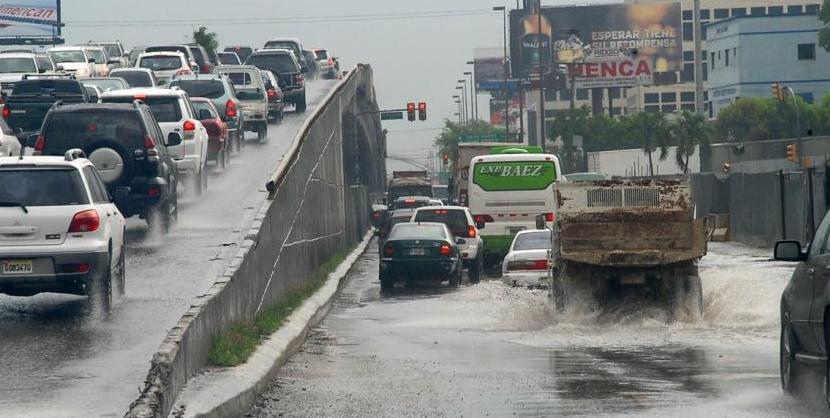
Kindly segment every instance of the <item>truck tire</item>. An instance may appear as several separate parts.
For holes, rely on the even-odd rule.
[[[563,283],[563,278],[561,276],[553,278],[550,289],[550,295],[553,300],[554,305],[556,312],[560,314],[564,312],[567,307],[567,296],[565,292],[565,287]]]
[[[258,132],[257,130],[258,138],[257,136],[258,141],[260,144],[264,144],[268,142],[268,136],[267,138],[268,130],[268,126],[267,122],[263,122],[259,127]]]
[[[703,316],[703,308],[702,287],[700,278],[697,272],[697,266],[692,264],[682,264],[673,268],[663,279],[666,292],[666,299],[668,302],[669,319],[673,321],[680,319],[684,319],[694,321],[698,321]]]

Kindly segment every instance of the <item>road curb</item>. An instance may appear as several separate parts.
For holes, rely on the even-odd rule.
[[[178,418],[193,417],[217,417],[242,416],[254,406],[257,396],[265,390],[268,384],[291,355],[293,355],[304,341],[309,330],[317,324],[327,315],[345,277],[359,258],[366,250],[374,235],[374,230],[370,230],[365,236],[363,240],[329,276],[324,286],[302,304],[275,333],[263,342],[247,362],[237,367],[211,370],[193,377],[185,386],[177,398],[170,416]]]

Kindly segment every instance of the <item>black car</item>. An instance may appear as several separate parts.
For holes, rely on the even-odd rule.
[[[90,101],[87,91],[83,85],[73,77],[65,76],[52,76],[34,77],[24,76],[23,80],[16,83],[11,94],[7,99],[2,114],[8,125],[16,132],[20,132],[19,139],[26,139],[31,132],[36,132],[40,129],[45,117],[56,102],[68,103],[86,103]]]
[[[316,58],[316,54],[312,51],[308,50],[304,50],[302,51],[307,67],[307,74],[309,78],[314,79],[318,78],[318,67]]]
[[[448,280],[451,286],[457,286],[461,281],[463,268],[462,263],[462,257],[459,245],[466,243],[464,239],[456,239],[446,225],[441,223],[400,223],[393,227],[387,239],[382,245],[379,275],[382,289],[391,289],[398,279],[404,279],[409,282],[421,280]]]
[[[180,175],[166,147],[178,145],[183,141],[179,133],[172,133],[165,138],[149,107],[139,101],[128,104],[80,104],[55,106],[47,115],[41,131],[33,145],[35,155],[63,156],[67,150],[81,148],[98,170],[117,206],[125,217],[138,216],[146,220],[151,227],[159,226],[166,232],[178,217],[177,190]]]
[[[800,242],[794,241],[783,241],[776,244],[775,251],[775,259],[781,261],[799,262],[782,296],[781,306],[780,367],[782,389],[789,394],[796,395],[805,387],[803,380],[812,374],[805,373],[805,368],[812,368],[821,373],[824,379],[825,398],[830,406],[830,363],[827,358],[830,340],[830,214],[827,214],[819,226],[812,242],[805,252]]]
[[[224,52],[231,52],[236,53],[240,60],[244,62],[254,51],[252,47],[244,46],[232,46],[224,48]]]
[[[249,57],[246,61],[246,65],[252,65],[262,70],[269,70],[279,77],[279,83],[284,95],[283,102],[294,104],[297,112],[304,112],[306,109],[306,93],[304,71],[293,54],[287,50],[265,50],[256,52]]]

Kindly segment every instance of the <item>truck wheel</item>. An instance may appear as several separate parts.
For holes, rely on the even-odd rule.
[[[258,136],[258,142],[261,144],[266,144],[268,139],[267,136],[268,127],[267,122],[263,122],[260,126],[257,132]]]
[[[307,107],[306,98],[305,94],[304,94],[298,99],[297,100],[296,98],[295,107],[296,112],[301,113],[305,112]]]
[[[562,277],[554,277],[551,284],[550,293],[552,299],[557,313],[561,313],[564,312],[567,306],[567,296],[565,293],[565,288]]]
[[[469,266],[468,271],[469,282],[475,284],[480,282],[481,276],[483,269],[484,263],[483,258],[480,254],[479,257]]]

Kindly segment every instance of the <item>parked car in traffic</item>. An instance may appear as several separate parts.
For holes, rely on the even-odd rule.
[[[217,74],[221,74],[227,76],[233,86],[240,104],[239,109],[242,112],[244,131],[257,132],[257,141],[264,144],[267,140],[268,125],[267,121],[268,111],[268,98],[262,76],[258,68],[250,65],[242,66],[222,66],[216,69]]]
[[[169,150],[173,147],[181,146],[182,138],[177,131],[165,136],[148,106],[139,100],[121,104],[87,104],[56,106],[49,114],[43,124],[43,129],[33,145],[35,155],[58,156],[70,149],[77,148],[83,150],[93,164],[97,167],[100,177],[121,213],[126,217],[139,216],[151,226],[168,230],[178,217],[178,206],[177,193],[179,181],[179,173]]]
[[[25,75],[22,81],[16,83],[12,92],[6,99],[6,103],[2,110],[2,115],[12,130],[18,133],[18,139],[25,139],[31,134],[40,130],[45,117],[51,108],[57,103],[89,103],[89,97],[83,85],[71,75]]]
[[[183,89],[191,98],[198,97],[204,97],[211,100],[220,114],[228,129],[228,152],[234,145],[239,152],[243,146],[244,118],[240,107],[241,103],[232,84],[227,76],[220,74],[195,74],[180,76],[170,82],[170,87]]]
[[[123,295],[125,284],[124,253],[125,220],[108,195],[94,166],[79,150],[74,150],[61,157],[48,157],[0,158],[0,293],[16,296],[30,296],[45,292],[86,295],[90,303],[104,313],[111,308],[113,292]]]
[[[207,157],[208,161],[213,161],[219,166],[224,168],[229,160],[230,151],[229,146],[227,125],[221,118],[218,110],[210,99],[202,97],[193,97],[191,101],[200,121],[206,128],[209,138]]]
[[[402,223],[394,226],[382,247],[379,275],[382,290],[387,290],[393,288],[396,281],[404,278],[408,283],[425,280],[448,280],[451,287],[457,286],[461,282],[463,271],[461,252],[459,246],[465,243],[464,239],[454,237],[452,233],[444,223]]]
[[[102,103],[131,103],[138,100],[148,105],[162,132],[161,138],[167,138],[172,133],[180,134],[183,140],[180,144],[167,147],[178,169],[180,177],[189,180],[188,187],[197,195],[202,195],[207,188],[208,178],[206,166],[207,158],[208,134],[195,113],[189,97],[185,91],[177,89],[139,88],[107,92],[102,95]]]
[[[23,79],[23,76],[27,74],[41,74],[50,72],[54,72],[54,65],[49,57],[45,55],[39,55],[31,53],[2,53],[0,56],[0,91],[7,95],[11,93],[15,83]]]
[[[229,46],[224,49],[224,52],[231,52],[236,54],[243,63],[254,51],[253,48],[245,46]]]
[[[217,54],[220,61],[221,65],[242,65],[242,61],[238,55],[234,52],[218,52]]]
[[[319,76],[318,68],[316,59],[316,55],[313,51],[307,50],[303,50],[302,54],[306,63],[306,70],[305,74],[307,78],[309,78],[313,80],[318,78]]]
[[[298,38],[286,37],[279,38],[275,38],[267,41],[262,50],[275,49],[288,49],[293,53],[301,68],[305,68],[307,65],[305,58],[302,52],[305,49]]]
[[[112,66],[120,63],[119,59],[111,60],[103,47],[97,46],[84,46],[84,50],[86,53],[93,61],[92,63],[94,67],[95,73],[94,77],[104,77],[108,76]]]
[[[56,64],[56,68],[68,74],[71,74],[78,78],[98,77],[95,67],[93,58],[89,56],[84,48],[80,46],[61,46],[59,47],[54,47],[48,50],[47,54],[52,60]]]
[[[118,69],[113,69],[110,73],[110,77],[115,77],[120,78],[126,81],[130,88],[146,88],[158,86],[158,82],[152,70],[145,68],[120,68]]]
[[[16,136],[13,130],[9,126],[4,119],[0,118],[0,157],[18,156],[22,154],[22,147],[21,143]]]
[[[186,57],[182,53],[176,52],[146,52],[139,57],[136,67],[141,68],[145,68],[151,70],[155,76],[159,86],[164,86],[173,78],[180,75],[188,75],[193,73]]]
[[[203,47],[197,44],[192,43],[187,45],[191,52],[194,58],[196,63],[199,67],[199,73],[204,74],[210,74],[216,66],[220,65],[218,58],[212,55]]]
[[[515,237],[502,264],[502,281],[509,286],[542,287],[546,287],[550,284],[548,275],[550,254],[549,253],[552,247],[552,239],[550,230],[527,230],[519,232]]]
[[[468,269],[468,275],[471,283],[479,283],[484,269],[484,258],[483,241],[479,235],[478,229],[468,208],[457,206],[444,206],[436,207],[429,206],[416,209],[410,221],[415,223],[424,222],[435,222],[445,224],[456,238],[462,238],[465,242],[459,245],[464,267]]]
[[[305,81],[302,68],[292,51],[285,49],[274,49],[258,51],[251,55],[246,62],[247,65],[252,65],[262,70],[269,70],[279,77],[279,85],[283,92],[283,102],[293,104],[297,112],[304,112],[307,108]]]
[[[284,111],[283,94],[282,90],[279,86],[278,78],[270,71],[266,70],[261,70],[262,75],[266,90],[268,99],[268,116],[269,122],[282,121],[284,117]]]
[[[129,53],[127,57],[128,63],[127,67],[134,67],[137,61],[139,56],[146,51],[146,46],[135,46]]]
[[[336,57],[333,57],[327,49],[313,49],[314,52],[318,69],[318,76],[324,79],[336,79],[339,72],[339,63]]]
[[[97,78],[91,78],[83,79],[82,82],[85,86],[93,86],[99,88],[103,92],[125,89],[130,88],[126,81],[122,78],[116,77],[99,77]]]
[[[183,54],[186,58],[192,72],[197,73],[201,71],[192,49],[187,45],[155,45],[153,46],[149,46],[145,48],[145,53],[156,52],[178,52]]]
[[[126,51],[123,45],[120,41],[91,41],[86,44],[92,46],[99,46],[104,48],[112,64],[112,68],[122,68],[130,66]]]

